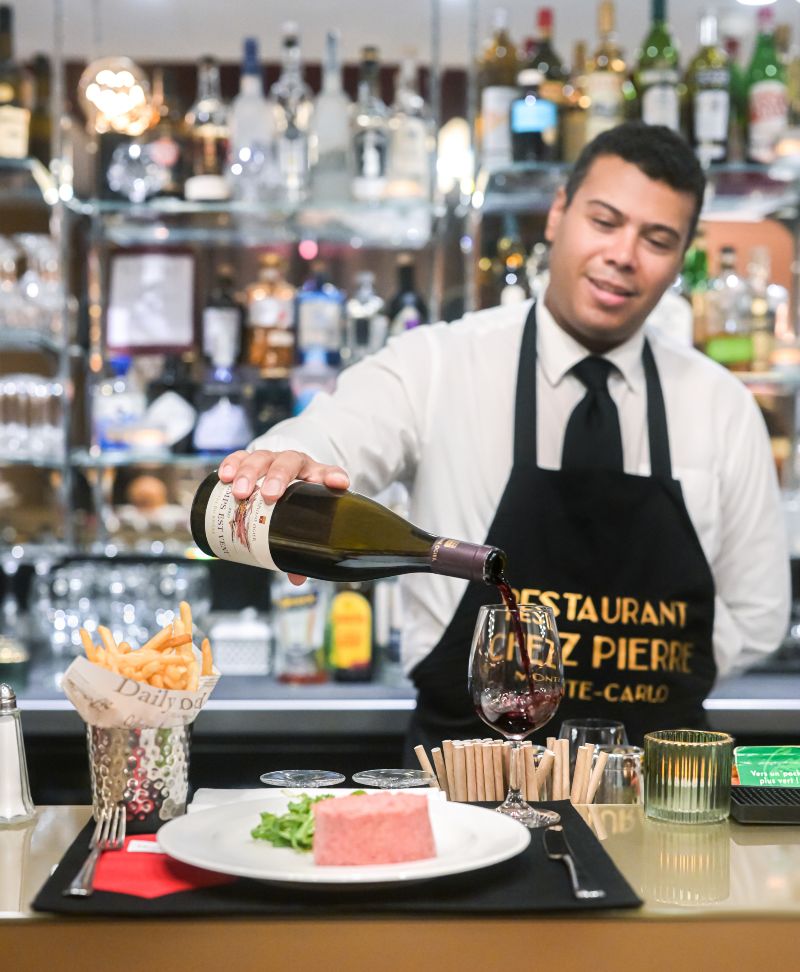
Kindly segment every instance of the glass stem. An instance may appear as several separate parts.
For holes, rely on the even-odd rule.
[[[509,790],[506,798],[516,802],[522,799],[520,794],[521,784],[520,774],[521,768],[521,748],[519,740],[511,740],[511,748],[509,774]]]

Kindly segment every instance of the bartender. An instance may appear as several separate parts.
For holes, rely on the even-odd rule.
[[[645,322],[676,278],[701,210],[706,179],[685,140],[666,128],[630,122],[602,134],[585,148],[547,214],[550,278],[542,300],[470,313],[455,323],[416,328],[341,375],[334,395],[319,394],[301,416],[283,423],[221,464],[220,477],[243,499],[257,487],[271,503],[297,478],[376,495],[395,480],[409,487],[411,520],[431,533],[487,543],[507,551],[510,579],[522,602],[540,602],[554,608],[562,644],[566,691],[557,718],[601,717],[621,720],[632,743],[654,728],[704,726],[703,702],[718,677],[744,668],[776,649],[787,627],[790,585],[785,533],[769,439],[754,399],[738,379],[700,353],[672,342]],[[474,716],[466,688],[467,658],[479,605],[497,600],[493,587],[437,575],[413,574],[403,576],[403,663],[419,694],[408,742],[438,745],[442,739],[484,736],[487,728]]]

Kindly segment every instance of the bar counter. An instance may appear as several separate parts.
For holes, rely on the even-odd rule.
[[[729,822],[708,827],[657,824],[645,819],[639,806],[580,807],[580,812],[644,904],[637,910],[586,912],[586,917],[554,913],[535,918],[506,917],[273,919],[118,919],[51,916],[31,913],[28,904],[89,817],[89,807],[44,805],[26,827],[0,829],[0,949],[4,966],[15,971],[80,968],[84,972],[113,969],[268,970],[368,969],[485,972],[510,968],[552,970],[680,970],[701,969],[705,972],[796,967],[800,948],[800,826],[767,827]]]

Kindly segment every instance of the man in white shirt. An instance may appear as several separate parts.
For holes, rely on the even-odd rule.
[[[551,244],[549,285],[541,303],[488,309],[453,324],[418,328],[341,375],[335,395],[319,395],[302,415],[282,424],[221,464],[220,477],[245,499],[262,479],[261,494],[273,503],[294,478],[375,494],[397,479],[410,488],[410,519],[431,533],[499,546],[509,554],[509,579],[523,601],[540,601],[554,608],[562,642],[566,687],[558,718],[599,716],[623,720],[633,742],[649,729],[703,724],[702,702],[717,677],[745,667],[777,647],[787,627],[789,596],[788,558],[775,472],[764,424],[752,397],[737,379],[696,351],[678,346],[643,325],[679,270],[702,206],[705,177],[685,142],[667,129],[632,122],[599,136],[584,151],[550,209],[545,236]],[[436,745],[444,738],[469,738],[486,733],[472,711],[466,689],[466,660],[478,606],[498,599],[493,588],[446,577],[414,574],[403,577],[404,614],[403,659],[419,693],[410,739]]]

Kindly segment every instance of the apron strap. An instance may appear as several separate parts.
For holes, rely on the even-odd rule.
[[[666,481],[672,481],[671,461],[666,413],[662,389],[653,353],[649,341],[645,338],[642,356],[645,375],[647,396],[647,411],[651,476]]]
[[[517,375],[514,435],[514,466],[537,465],[538,448],[537,437],[537,348],[536,304],[534,301],[529,310],[522,334]],[[648,426],[651,476],[666,481],[672,481],[671,459],[665,406],[658,371],[649,341],[645,338],[642,355],[646,385]]]
[[[537,465],[538,450],[537,437],[537,357],[536,344],[537,338],[536,315],[536,301],[531,306],[525,323],[521,343],[517,378],[514,435],[514,466],[519,467],[526,465]]]

